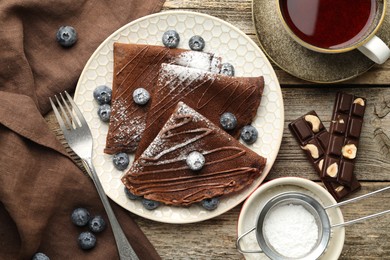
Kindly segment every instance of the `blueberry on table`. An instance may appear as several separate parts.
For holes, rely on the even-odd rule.
[[[207,210],[211,211],[216,209],[218,207],[219,203],[219,198],[217,197],[213,197],[215,198],[206,199],[202,200],[201,203],[202,207],[206,209]]]
[[[86,226],[90,218],[90,214],[87,209],[83,208],[77,208],[72,212],[71,217],[72,223],[73,223],[77,226]]]
[[[180,37],[178,33],[174,30],[169,30],[165,32],[162,37],[162,42],[164,45],[165,46],[169,48],[175,48],[179,45],[180,39]]]
[[[133,95],[133,99],[136,104],[140,105],[144,105],[148,102],[150,98],[150,94],[146,89],[142,88],[138,88],[134,90]]]
[[[108,104],[102,104],[104,105],[100,105],[97,112],[100,119],[104,122],[109,122],[110,117],[111,113],[111,106]]]
[[[62,46],[65,47],[70,47],[75,44],[75,43],[77,40],[77,33],[75,29],[71,26],[61,26],[57,32],[56,37],[57,42]]]
[[[125,170],[129,164],[129,158],[128,154],[121,152],[116,154],[114,154],[112,159],[114,164],[115,168],[121,171]]]
[[[106,226],[106,222],[104,220],[102,216],[98,215],[89,220],[88,226],[90,230],[91,231],[95,233],[99,233],[103,231],[104,230]]]
[[[105,85],[101,85],[97,87],[96,87],[93,92],[93,96],[96,101],[99,105],[108,104],[110,104],[112,95],[112,89]]]
[[[244,126],[241,130],[240,136],[243,141],[248,144],[252,144],[257,141],[258,136],[258,132],[256,128],[250,125],[246,125],[248,126]]]
[[[143,198],[142,200],[142,204],[146,209],[151,210],[155,209],[160,206],[160,202],[156,201]]]
[[[198,171],[202,169],[205,163],[205,158],[202,153],[201,153],[197,151],[193,151],[187,155],[186,162],[187,166],[192,170],[194,171]]]
[[[237,125],[237,120],[233,113],[227,112],[226,112],[222,114],[220,118],[220,123],[224,130],[230,130],[234,129]]]
[[[88,231],[80,233],[80,234],[78,238],[78,243],[80,247],[84,250],[88,250],[94,248],[96,244],[96,239],[95,235]]]
[[[141,198],[142,197],[133,194],[130,190],[125,187],[124,186],[124,191],[127,198],[131,200],[136,200]]]
[[[205,46],[205,42],[204,40],[201,36],[197,35],[193,36],[192,36],[189,41],[189,46],[191,50],[197,51],[201,51],[203,50]]]
[[[32,260],[50,260],[50,258],[46,255],[43,253],[39,252],[37,253],[33,256]]]
[[[229,63],[223,63],[221,66],[221,68],[220,73],[228,76],[234,76],[235,74],[235,70],[233,65]]]

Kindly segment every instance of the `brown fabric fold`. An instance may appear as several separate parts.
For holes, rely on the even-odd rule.
[[[97,244],[94,249],[87,251],[80,249],[76,242],[79,233],[88,229],[74,226],[70,219],[71,212],[77,207],[85,207],[94,215],[101,214],[108,221],[105,211],[92,182],[71,160],[53,132],[49,129],[43,115],[51,109],[47,98],[65,90],[72,92],[83,67],[92,53],[104,39],[121,26],[137,18],[161,10],[164,0],[141,1],[119,0],[112,1],[96,0],[85,1],[79,0],[1,0],[0,5],[0,200],[0,259],[30,259],[37,252],[43,252],[53,259],[118,259],[117,250],[110,226],[97,236]],[[141,259],[159,259],[157,252],[132,218],[131,214],[111,201],[112,206],[130,242]],[[55,41],[55,34],[61,25],[72,25],[77,31],[79,36],[77,44],[70,48],[63,48]]]

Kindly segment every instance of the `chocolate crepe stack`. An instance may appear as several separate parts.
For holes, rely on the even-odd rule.
[[[112,100],[111,108],[112,109],[106,143],[105,153],[112,154],[120,152],[134,152],[139,142],[145,126],[147,112],[149,111],[150,103],[143,106],[139,106],[133,102],[132,97],[134,90],[141,87],[152,93],[159,73],[160,67],[162,63],[171,63],[183,66],[196,68],[204,70],[219,71],[219,58],[209,53],[192,51],[176,48],[172,49],[161,46],[136,44],[132,44],[114,43],[114,68]]]
[[[182,101],[206,117],[215,124],[219,126],[219,120],[221,115],[226,112],[233,113],[237,119],[237,125],[234,129],[226,131],[234,137],[238,138],[242,127],[251,123],[257,112],[263,91],[264,85],[264,80],[262,76],[256,77],[231,77],[190,68],[175,65],[163,64],[161,67],[159,77],[152,97],[150,109],[148,113],[145,130],[143,134],[135,155],[136,159],[146,149],[168,119],[178,102]]]
[[[266,159],[260,156],[243,145],[205,117],[180,101],[173,113],[157,136],[139,158],[133,164],[129,171],[122,180],[128,189],[134,194],[170,205],[189,205],[206,199],[228,194],[239,191],[251,184],[254,180],[260,176],[266,163]],[[186,156],[193,151],[201,152],[205,158],[205,165],[198,171],[191,170],[186,163]]]

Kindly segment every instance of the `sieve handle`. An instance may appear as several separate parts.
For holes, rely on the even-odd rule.
[[[261,250],[246,250],[242,249],[240,244],[240,240],[247,235],[252,232],[256,229],[256,226],[252,228],[248,231],[247,231],[238,237],[238,238],[236,242],[236,247],[239,252],[244,254],[245,253],[263,253],[263,251]]]
[[[390,189],[390,186],[383,188],[373,192],[365,194],[365,195],[360,196],[335,204],[325,207],[324,208],[325,210],[336,207],[339,207],[343,205],[357,201],[371,196],[376,194],[387,190]]]
[[[331,228],[337,227],[341,227],[353,224],[357,222],[363,221],[371,218],[378,217],[385,214],[390,213],[390,210],[386,210],[386,211],[381,212],[370,215],[353,220],[342,223],[336,224],[331,226]]]

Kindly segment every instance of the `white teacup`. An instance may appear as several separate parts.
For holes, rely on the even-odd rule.
[[[385,17],[387,4],[385,0],[276,0],[276,4],[280,19],[284,27],[291,37],[301,45],[311,50],[323,53],[341,53],[357,49],[377,64],[383,64],[390,56],[390,49],[376,34],[382,24]]]

